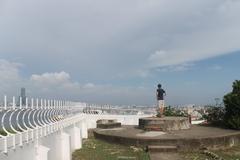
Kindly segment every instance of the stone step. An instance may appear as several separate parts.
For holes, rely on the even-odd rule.
[[[150,159],[153,160],[182,160],[185,158],[181,157],[178,153],[171,153],[167,152],[163,153],[159,153],[155,152],[156,153],[150,153]]]
[[[149,145],[148,147],[147,145],[147,150],[150,152],[177,152],[178,151],[178,147],[176,146],[165,146],[153,145]]]

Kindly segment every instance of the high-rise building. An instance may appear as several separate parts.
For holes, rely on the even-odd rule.
[[[26,89],[25,88],[21,88],[21,92],[20,96],[22,99],[22,105],[26,105]]]

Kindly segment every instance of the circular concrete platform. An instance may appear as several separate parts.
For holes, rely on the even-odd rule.
[[[189,129],[190,127],[189,119],[186,117],[160,117],[162,118],[156,117],[148,117],[146,118],[140,118],[139,121],[139,128],[142,129],[149,131],[169,131],[176,130]]]
[[[240,131],[210,127],[197,125],[193,125],[190,129],[186,130],[170,131],[167,132],[151,131],[150,132],[139,129],[138,126],[124,126],[118,129],[94,129],[94,136],[97,138],[116,143],[129,145],[144,146],[152,145],[169,146],[177,146],[179,150],[186,151],[198,150],[203,148],[207,148],[216,149],[228,147],[238,144],[240,144]]]

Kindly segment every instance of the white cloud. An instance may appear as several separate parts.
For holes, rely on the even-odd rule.
[[[19,75],[19,69],[22,65],[19,63],[10,62],[6,60],[2,59],[0,59],[0,66],[1,80],[5,79],[4,80],[18,79]]]
[[[149,67],[153,67],[164,66],[168,64],[168,63],[165,62],[167,58],[166,59],[167,55],[166,51],[160,50],[158,51],[157,51],[153,54],[150,55],[148,59],[149,63]],[[171,61],[170,59],[169,61]]]
[[[32,94],[39,95],[48,95],[51,97],[58,97],[74,99],[80,101],[85,101],[99,103],[106,103],[108,102],[120,104],[132,103],[140,97],[141,100],[134,103],[139,104],[146,104],[142,98],[147,97],[148,89],[141,87],[124,87],[108,85],[98,85],[91,83],[81,84],[72,80],[70,74],[66,72],[62,71],[62,72],[47,73],[39,74],[34,74],[30,77],[30,81],[29,81],[32,92]]]
[[[35,83],[38,83],[46,85],[56,85],[65,83],[69,83],[70,77],[71,76],[67,73],[63,71],[62,72],[48,73],[44,73],[40,75],[36,74],[33,74],[30,79]]]
[[[96,87],[95,84],[91,83],[88,83],[84,85],[83,88],[87,89],[91,88],[89,89]]]
[[[19,70],[22,65],[19,63],[10,62],[6,60],[2,59],[0,59],[0,76],[1,74],[0,83],[0,94],[5,94],[10,93],[8,94],[13,94],[14,91],[16,91],[16,87],[17,87],[21,84],[22,80],[22,79],[19,74]]]
[[[0,98],[3,94],[18,96],[20,93],[20,87],[25,87],[27,91],[27,96],[33,97],[37,97],[53,99],[68,99],[72,100],[88,102],[93,103],[100,103],[104,104],[108,103],[117,104],[150,104],[154,102],[155,96],[155,86],[142,85],[136,86],[119,86],[106,84],[104,85],[100,84],[95,84],[90,82],[84,84],[72,79],[70,74],[64,71],[58,72],[49,72],[41,74],[34,74],[27,78],[23,78],[23,75],[21,75],[20,64],[12,62],[5,60],[0,60],[0,74],[3,76],[0,80]],[[167,97],[168,101],[175,101],[179,103],[185,103],[185,97],[192,97],[196,102],[199,98],[199,95],[195,96],[190,92],[191,88],[195,87],[197,89],[200,84],[193,81],[184,84],[191,87],[183,88],[187,90],[185,94],[180,94],[183,90],[179,89],[179,84],[178,87],[169,87],[167,92],[169,96]],[[201,93],[205,93],[205,89],[200,92]],[[211,94],[214,96],[215,92]],[[190,64],[186,64],[187,67]],[[181,66],[179,70],[182,70]]]
[[[169,42],[164,46],[159,46],[160,49],[156,51],[150,55],[147,62],[147,66],[151,68],[158,67],[174,66],[206,59],[213,57],[218,56],[240,50],[238,43],[240,40],[240,33],[238,28],[240,27],[240,23],[237,19],[236,15],[240,15],[240,1],[222,0],[224,1],[207,1],[202,1],[206,6],[205,10],[200,4],[198,10],[194,4],[192,5],[193,9],[185,8],[189,15],[188,16],[182,13],[179,14],[186,18],[180,23],[176,20],[177,24],[175,28],[170,28],[165,31],[170,32],[166,36],[166,42]],[[183,5],[180,10],[185,9]],[[173,18],[179,17],[175,15],[177,17],[171,17]],[[178,27],[181,27],[180,31]]]
[[[51,95],[51,96],[55,94],[60,96],[63,97],[63,95],[67,94],[71,95],[75,93],[76,91],[80,89],[81,85],[77,82],[72,81],[71,77],[68,72],[62,71],[60,72],[55,72],[51,73],[49,72],[41,74],[33,74],[30,78],[29,84],[30,83],[33,91],[38,93],[38,95],[44,94]]]
[[[193,69],[191,68],[195,65],[192,63],[182,63],[184,64],[174,65],[166,66],[162,67],[158,67],[156,70],[156,71],[163,72],[178,72],[187,71],[191,69]]]
[[[0,53],[5,57],[15,57],[28,66],[28,73],[34,73],[36,69],[39,73],[48,71],[47,67],[51,67],[51,70],[59,70],[59,68],[66,70],[72,73],[81,73],[73,76],[85,81],[106,80],[105,76],[117,77],[117,75],[125,75],[130,71],[144,70],[146,66],[155,67],[161,67],[189,63],[229,53],[240,49],[239,45],[240,37],[240,24],[239,20],[240,8],[240,1],[224,0],[203,0],[199,1],[185,0],[153,0],[149,1],[139,0],[134,0],[130,1],[126,0],[116,1],[107,0],[97,1],[80,1],[54,0],[50,2],[47,0],[38,1],[24,0],[24,3],[17,0],[4,2],[0,13],[1,17],[0,24],[1,28],[0,35]],[[42,66],[44,61],[46,66]],[[80,75],[86,75],[81,78]]]
[[[158,80],[149,77],[156,70],[168,72],[189,70],[195,62],[240,50],[240,23],[239,19],[240,11],[240,0],[201,0],[197,1],[189,0],[130,0],[113,1],[109,0],[93,1],[43,0],[39,1],[25,0],[2,0],[0,7],[0,56],[11,61],[19,61],[25,65],[24,78],[19,73],[19,66],[11,62],[0,61],[1,65],[1,88],[5,93],[14,83],[16,87],[26,86],[33,89],[32,93],[40,91],[45,88],[45,92],[53,92],[44,95],[54,95],[54,91],[61,89],[67,92],[71,92],[74,97],[89,98],[83,94],[86,90],[94,100],[94,91],[116,93],[115,100],[122,96],[115,89],[119,87],[120,92],[127,92],[120,84],[132,81],[133,76],[152,79],[150,83]],[[120,83],[115,86],[98,85],[102,82],[109,84],[113,82]],[[30,77],[27,76],[33,73],[45,73],[43,74],[35,74]],[[114,94],[109,96],[113,99]],[[54,72],[59,70],[64,72]],[[120,82],[119,78],[125,82]]]

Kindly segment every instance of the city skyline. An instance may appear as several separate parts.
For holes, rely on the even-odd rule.
[[[107,104],[124,104],[151,105],[156,103],[155,92],[158,83],[162,84],[167,93],[166,102],[171,105],[192,104],[215,104],[214,98],[223,98],[223,95],[231,91],[232,82],[240,77],[239,69],[240,50],[239,43],[240,37],[238,16],[240,12],[240,2],[232,0],[195,1],[185,0],[180,2],[176,0],[172,1],[161,0],[143,1],[139,0],[114,2],[106,0],[100,2],[90,1],[45,1],[33,2],[29,0],[21,1],[0,1],[0,72],[1,76],[0,83],[0,94],[19,95],[19,88],[23,87],[27,89],[28,95],[53,98],[58,97],[63,97],[67,99],[87,102]]]

